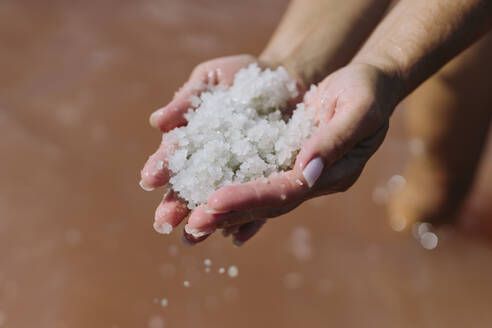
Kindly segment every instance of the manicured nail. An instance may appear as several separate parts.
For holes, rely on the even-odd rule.
[[[169,234],[171,233],[173,229],[172,225],[166,222],[161,223],[163,224],[159,224],[156,222],[154,222],[153,226],[156,232],[157,232],[161,234]]]
[[[158,126],[158,117],[163,115],[161,110],[157,110],[150,115],[149,122],[152,127],[157,128]]]
[[[303,171],[303,175],[307,183],[309,188],[310,188],[314,185],[321,174],[323,170],[324,166],[322,159],[320,157],[316,157],[309,162]]]
[[[186,224],[184,228],[185,232],[190,235],[191,235],[195,238],[200,238],[204,236],[208,235],[214,232],[216,230],[213,228],[203,229],[199,230],[199,229],[190,228],[188,224]]]
[[[152,187],[146,186],[143,181],[144,180],[140,180],[139,184],[142,189],[146,191],[152,191],[155,189]]]

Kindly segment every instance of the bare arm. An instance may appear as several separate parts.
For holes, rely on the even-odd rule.
[[[492,27],[492,0],[401,0],[378,27],[352,62],[369,64],[378,67],[401,83],[399,99],[404,98],[451,59],[478,39]]]
[[[259,58],[269,66],[283,65],[307,84],[318,82],[331,72],[347,64],[352,58],[375,27],[379,23],[392,0],[292,0],[282,20],[269,43]]]

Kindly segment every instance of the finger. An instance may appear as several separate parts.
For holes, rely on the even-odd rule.
[[[176,94],[173,100],[166,106],[154,112],[149,119],[151,126],[158,128],[162,131],[166,132],[172,129],[186,124],[186,120],[184,116],[189,109],[195,109],[192,99],[193,96],[197,97],[212,85],[219,85],[230,86],[233,82],[235,73],[242,68],[256,61],[254,57],[247,55],[241,56],[234,56],[215,59],[198,65],[193,71],[188,81]]]
[[[183,230],[182,241],[186,246],[194,246],[194,245],[203,241],[207,239],[211,234],[209,234],[198,236],[191,234],[187,228],[187,224]]]
[[[259,219],[266,219],[278,217],[296,208],[302,201],[297,201],[299,202],[290,203],[284,206],[278,207],[254,209],[250,210],[235,211],[219,214],[211,212],[206,209],[205,210],[203,205],[192,213],[188,221],[188,233],[198,236],[209,234],[219,228],[223,228],[227,229],[226,232],[234,232],[235,226],[250,222]]]
[[[162,132],[166,132],[178,127],[186,124],[186,120],[184,116],[189,109],[193,107],[190,97],[199,95],[206,87],[197,84],[196,87],[186,86],[181,90],[169,104],[159,109],[152,113],[149,119],[149,122],[152,127],[160,129]]]
[[[305,199],[309,190],[303,177],[297,171],[293,170],[271,175],[269,178],[262,178],[242,184],[232,185],[221,188],[208,198],[207,207],[211,213],[225,213],[231,211],[251,210],[252,209],[272,207],[272,208],[285,206],[287,204],[299,201]]]
[[[156,188],[165,185],[169,180],[170,176],[170,172],[168,168],[167,158],[174,152],[175,148],[173,145],[167,144],[163,142],[159,147],[157,151],[152,155],[149,158],[141,171],[141,178],[140,185],[143,189],[147,191],[151,191]]]
[[[371,156],[379,147],[383,141],[387,131],[387,125],[385,125],[373,136],[362,141],[358,144],[348,153],[324,171],[316,185],[311,189],[313,197],[314,196],[324,195],[347,190],[359,177],[366,163]]]
[[[172,191],[168,191],[161,202],[158,206],[155,212],[154,225],[154,229],[158,232],[164,234],[170,234],[174,228],[178,226],[186,217],[190,212],[186,205],[184,201],[175,195]]]
[[[237,246],[241,246],[247,241],[253,237],[262,227],[265,223],[266,223],[267,219],[259,219],[261,220],[257,220],[241,225],[239,228],[237,232],[233,233],[233,244]]]

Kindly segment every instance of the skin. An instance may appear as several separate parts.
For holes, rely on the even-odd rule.
[[[210,197],[207,203],[197,208],[191,215],[188,223],[189,227],[209,234],[217,228],[226,227],[233,233],[236,244],[240,245],[258,231],[265,219],[281,215],[293,209],[306,199],[345,190],[355,182],[367,161],[383,142],[388,126],[389,118],[395,106],[419,85],[457,54],[475,41],[490,28],[491,21],[488,17],[492,12],[490,3],[483,0],[450,1],[442,0],[402,0],[381,23],[350,64],[328,75],[319,85],[314,95],[305,100],[306,106],[315,110],[320,128],[302,147],[293,169],[268,179],[268,183],[257,181],[221,188]],[[336,53],[330,46],[320,47],[322,51],[310,59],[306,60],[320,41],[331,37],[319,11],[323,8],[331,12],[317,1],[313,1],[312,17],[308,11],[299,17],[293,9],[287,15],[266,51],[261,57],[264,65],[275,66],[283,63],[298,80],[300,85],[306,85],[331,72],[330,60],[316,59],[325,55]],[[217,83],[230,84],[234,73],[255,59],[249,56],[241,56],[220,59],[200,65],[193,73],[188,83],[209,79]],[[168,106],[153,114],[150,123],[164,131],[185,123],[179,116],[188,108],[187,100],[190,94],[200,91],[185,86]],[[154,170],[166,151],[166,145],[161,145],[160,149],[151,158],[142,171],[142,181],[145,186],[156,187],[165,183],[167,178],[165,163],[162,172]],[[321,158],[325,168],[314,185],[310,189],[302,173],[308,163],[315,158]],[[171,210],[155,219],[171,223],[175,227],[188,213]],[[175,197],[166,197],[158,207],[183,208],[181,201]],[[348,29],[332,31],[335,40],[342,40]],[[288,49],[282,39],[287,40],[289,33],[298,46]],[[206,237],[195,238],[185,233],[186,240],[192,243],[202,242]],[[289,20],[298,27],[289,29]],[[316,22],[310,23],[310,17],[317,18]],[[374,24],[380,16],[374,15]],[[353,26],[354,21],[346,23]]]
[[[412,94],[406,103],[406,125],[411,140],[419,140],[423,148],[412,152],[405,174],[408,183],[392,200],[389,207],[389,216],[403,221],[402,226],[410,227],[415,220],[435,223],[447,223],[454,219],[458,219],[458,224],[463,231],[476,226],[479,234],[484,232],[484,228],[490,231],[490,224],[486,224],[468,221],[478,215],[461,215],[461,207],[472,185],[484,148],[492,119],[490,84],[492,73],[492,63],[488,60],[492,51],[492,33],[485,37],[445,66],[431,79],[427,81]],[[483,221],[489,221],[485,212]]]

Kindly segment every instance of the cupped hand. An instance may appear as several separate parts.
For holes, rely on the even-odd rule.
[[[344,191],[354,184],[369,159],[383,142],[388,128],[389,117],[399,99],[398,83],[374,66],[363,64],[351,64],[330,75],[320,83],[316,89],[307,94],[304,101],[307,109],[315,118],[318,128],[304,144],[292,170],[276,174],[266,179],[261,179],[242,184],[226,186],[212,194],[207,203],[197,208],[191,215],[188,222],[188,228],[206,234],[218,228],[225,228],[225,233],[234,232],[235,244],[240,245],[251,237],[266,220],[289,212],[308,199],[323,195]]]
[[[166,106],[155,111],[150,117],[150,124],[165,133],[177,127],[187,124],[184,114],[193,107],[189,97],[198,96],[211,85],[221,85],[228,86],[232,85],[235,75],[240,69],[248,67],[251,63],[257,63],[261,67],[265,67],[255,57],[248,55],[240,55],[238,56],[224,57],[205,62],[196,67],[185,84],[175,95],[172,101]],[[166,184],[170,177],[166,159],[174,150],[172,145],[162,142],[155,153],[151,155],[141,172],[141,179],[140,184],[143,189],[149,191]],[[156,209],[154,226],[157,231],[164,233],[169,233],[184,220],[189,213],[186,202],[175,195],[172,191],[168,191]],[[205,239],[217,227],[211,226],[206,230],[193,230],[193,228],[185,227],[183,241],[189,245]],[[243,236],[247,230],[249,235],[254,234],[265,221],[261,220],[246,226],[230,227],[224,234],[232,234],[236,236]],[[201,212],[203,208],[199,208],[195,211]],[[299,102],[298,98],[292,102]]]

